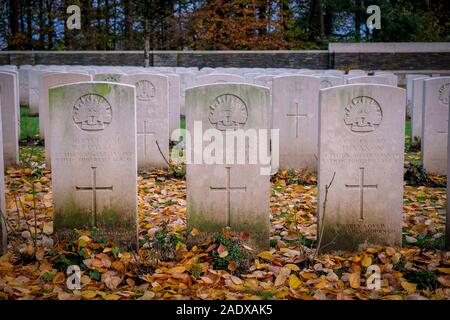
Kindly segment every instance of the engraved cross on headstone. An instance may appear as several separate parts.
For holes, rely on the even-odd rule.
[[[296,125],[296,138],[298,138],[299,132],[299,118],[304,118],[308,117],[308,114],[300,114],[299,111],[299,103],[297,102],[295,102],[296,106],[296,112],[295,114],[289,113],[286,114],[286,116],[291,117],[295,117]]]
[[[227,214],[226,219],[226,226],[229,227],[231,226],[231,192],[239,192],[241,191],[246,192],[247,190],[246,186],[240,187],[232,187],[231,184],[231,167],[226,166],[228,167],[225,167],[227,176],[226,179],[226,186],[222,187],[218,187],[210,186],[210,190],[213,191],[221,191],[221,192],[225,191],[226,193],[226,210]]]
[[[364,220],[364,189],[377,189],[378,185],[376,184],[372,185],[366,184],[364,184],[364,172],[365,168],[361,167],[360,169],[359,184],[351,185],[353,184],[345,184],[346,189],[347,188],[357,188],[359,189],[360,197],[359,201],[360,209],[360,220]]]
[[[148,149],[147,148],[148,144],[147,137],[151,135],[154,136],[155,134],[155,132],[149,131],[147,131],[147,125],[148,121],[146,120],[144,120],[143,123],[143,131],[139,132],[138,130],[137,134],[138,136],[140,135],[144,137],[144,155],[145,155],[149,154],[147,153]]]
[[[97,191],[113,191],[113,186],[97,186],[97,182],[96,167],[91,167],[91,186],[76,186],[76,191],[92,191],[92,206],[91,204],[92,211],[94,218],[94,226],[97,226]]]

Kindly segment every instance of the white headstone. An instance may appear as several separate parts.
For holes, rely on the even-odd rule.
[[[94,81],[117,82],[121,82],[121,78],[126,74],[122,73],[114,73],[110,72],[112,73],[98,73],[94,75]]]
[[[320,251],[345,250],[360,250],[367,245],[381,245],[400,246],[402,235],[401,227],[403,204],[403,177],[405,109],[403,107],[406,101],[405,90],[391,86],[368,84],[361,85],[356,84],[323,89],[320,93],[320,106],[318,212],[319,212],[318,235],[320,235]]]
[[[447,250],[450,248],[450,180],[447,174],[447,194],[446,219],[446,223],[445,242],[445,246]],[[447,173],[450,172],[450,155],[448,154],[450,151],[450,139],[446,139],[448,140],[447,149]],[[447,129],[449,133],[450,131],[450,121],[449,121]],[[449,94],[448,106],[450,109],[450,96]],[[450,112],[449,115],[450,117]]]
[[[279,151],[279,164],[280,168],[287,168],[299,170],[306,170],[314,172],[317,170],[318,142],[318,104],[320,85],[320,79],[316,77],[304,75],[299,75],[295,76],[286,76],[274,77],[272,81],[273,125],[273,129],[279,129],[280,144]]]
[[[181,91],[180,76],[172,73],[169,73],[164,75],[167,76],[169,80],[169,132],[171,133],[175,130],[180,128],[180,121]]]
[[[196,141],[204,152],[197,152],[198,145],[194,146],[193,161],[187,164],[186,178],[187,186],[187,216],[189,229],[195,228],[201,232],[210,233],[219,232],[224,228],[229,227],[234,231],[245,232],[250,234],[249,242],[252,247],[259,249],[267,249],[269,245],[269,214],[270,176],[261,174],[262,165],[260,161],[250,164],[249,146],[255,147],[255,141],[248,143],[246,149],[237,151],[242,155],[246,152],[244,164],[233,161],[227,161],[225,148],[227,135],[240,132],[246,133],[261,130],[270,130],[271,112],[268,88],[238,83],[201,86],[189,89],[186,96],[186,127],[189,132],[197,134],[192,140]],[[216,162],[211,161],[213,157],[206,157],[206,149],[212,152],[210,142],[201,139],[207,128],[209,134],[218,136],[216,143],[220,140],[224,142],[214,149]],[[194,129],[194,124],[202,127]],[[260,146],[260,139],[256,147]],[[203,155],[203,159],[197,159]]]
[[[52,144],[51,154],[52,164],[52,187],[54,207],[54,231],[57,238],[70,239],[74,237],[74,229],[85,229],[98,228],[97,237],[103,240],[113,240],[124,247],[137,246],[137,182],[135,88],[129,85],[99,82],[87,82],[58,86],[50,89],[49,98],[50,132]]]
[[[271,93],[272,93],[272,81],[274,77],[274,75],[260,75],[262,76],[258,76],[253,79],[254,84],[262,86],[269,88]]]
[[[422,164],[427,173],[443,175],[447,175],[447,147],[448,127],[450,84],[450,77],[438,77],[424,80],[423,104],[422,141],[421,146]]]
[[[412,81],[413,94],[412,92],[412,104],[411,127],[411,141],[413,142],[417,139],[422,140],[422,132],[423,110],[423,82],[427,77],[420,78],[414,79]]]
[[[137,151],[138,169],[157,168],[165,168],[169,159],[169,80],[166,76],[140,73],[138,74],[122,76],[122,82],[136,86],[136,107]]]
[[[87,74],[77,73],[51,73],[43,76],[42,79],[42,93],[40,96],[39,125],[40,134],[40,138],[45,140],[45,152],[46,162],[47,168],[51,168],[51,140],[50,129],[47,124],[49,121],[49,104],[48,99],[49,89],[53,87],[71,83],[92,81],[92,76]]]
[[[29,105],[29,96],[30,92],[29,91],[30,71],[32,70],[32,66],[28,65],[21,65],[19,71],[18,70],[19,76],[19,82],[20,90],[19,88],[20,96],[20,105],[27,106]]]
[[[198,76],[196,79],[196,85],[205,85],[209,84],[226,83],[231,83],[229,82],[238,83],[244,83],[246,79],[242,77],[237,75],[231,74],[207,74],[209,75]]]
[[[19,109],[18,107],[19,101],[17,83],[17,73],[9,72],[0,72],[0,89],[1,105],[3,136],[3,160],[5,166],[13,166],[19,164],[19,146],[18,146],[20,131]]]
[[[55,71],[41,70],[36,69],[30,72],[29,83],[29,115],[35,115],[39,114],[40,94],[42,87],[42,77],[49,74],[59,73]]]
[[[349,78],[347,79],[347,83],[350,84],[356,84],[360,83],[361,84],[365,83],[380,84],[395,86],[397,86],[397,81],[395,78],[382,75],[378,75],[380,76],[361,76]]]
[[[187,71],[183,72],[177,72],[177,73],[180,77],[181,96],[181,100],[180,111],[181,115],[185,115],[186,114],[185,105],[185,95],[186,89],[195,86],[195,81],[196,73],[194,72],[190,72]]]
[[[322,89],[345,84],[345,79],[341,77],[327,75],[324,75],[320,76],[320,89]]]
[[[2,121],[2,112],[0,112],[0,170],[0,211],[1,209],[0,218],[0,256],[3,255],[6,250],[7,246],[7,234],[6,223],[5,219],[7,218],[6,213],[5,190],[4,169],[3,171],[4,166],[3,159],[3,154],[2,149],[3,151],[2,140],[3,142],[2,133],[2,127],[1,129]],[[0,101],[0,110],[2,110],[1,99]]]
[[[412,81],[415,79],[424,77],[424,75],[416,74],[410,74],[405,76],[406,80],[406,85],[407,105],[407,112],[411,118],[412,115],[412,96],[413,94]]]

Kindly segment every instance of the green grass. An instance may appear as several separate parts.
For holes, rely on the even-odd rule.
[[[186,121],[185,116],[181,115],[180,122],[180,128],[182,129],[186,129]]]
[[[411,120],[409,119],[407,119],[405,125],[405,150],[409,150],[409,149],[411,146],[412,141],[411,140]]]
[[[20,110],[20,140],[32,140],[39,139],[39,120],[38,116],[30,116],[29,114],[29,110],[26,108],[21,107]]]

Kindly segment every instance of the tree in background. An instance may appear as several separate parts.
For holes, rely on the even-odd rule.
[[[17,50],[143,50],[145,42],[151,50],[182,50],[186,49],[223,50],[304,49],[324,49],[329,42],[414,41],[450,41],[450,1],[446,0],[248,0],[91,0],[0,0],[0,49]],[[370,31],[365,25],[368,15],[365,8],[373,3],[381,7],[382,29]],[[65,24],[67,18],[66,7],[74,4],[80,6],[82,30],[68,30]]]

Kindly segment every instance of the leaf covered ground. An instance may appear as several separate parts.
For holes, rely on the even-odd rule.
[[[404,194],[403,248],[399,249],[388,247],[371,247],[362,252],[315,256],[317,224],[317,190],[315,175],[284,170],[272,178],[271,207],[271,247],[269,251],[256,252],[242,244],[242,237],[227,230],[209,238],[197,240],[198,233],[195,229],[188,235],[186,229],[186,187],[184,179],[172,170],[157,170],[139,173],[138,184],[139,232],[140,248],[138,253],[122,251],[112,243],[96,242],[95,229],[79,231],[79,238],[72,242],[54,243],[51,237],[53,230],[51,180],[51,173],[45,169],[41,147],[21,147],[21,167],[7,169],[6,174],[8,227],[10,244],[7,253],[0,258],[0,299],[101,299],[108,300],[131,299],[376,299],[400,300],[405,299],[450,299],[450,252],[443,252],[446,196],[445,177],[426,177],[429,186],[420,185],[420,180],[411,180],[413,185],[405,185]],[[366,288],[367,268],[375,263],[381,270],[381,290],[370,290]],[[67,281],[70,275],[65,272],[70,265],[79,265],[81,270],[81,289],[67,289]],[[417,151],[405,153],[405,171],[418,155]]]

